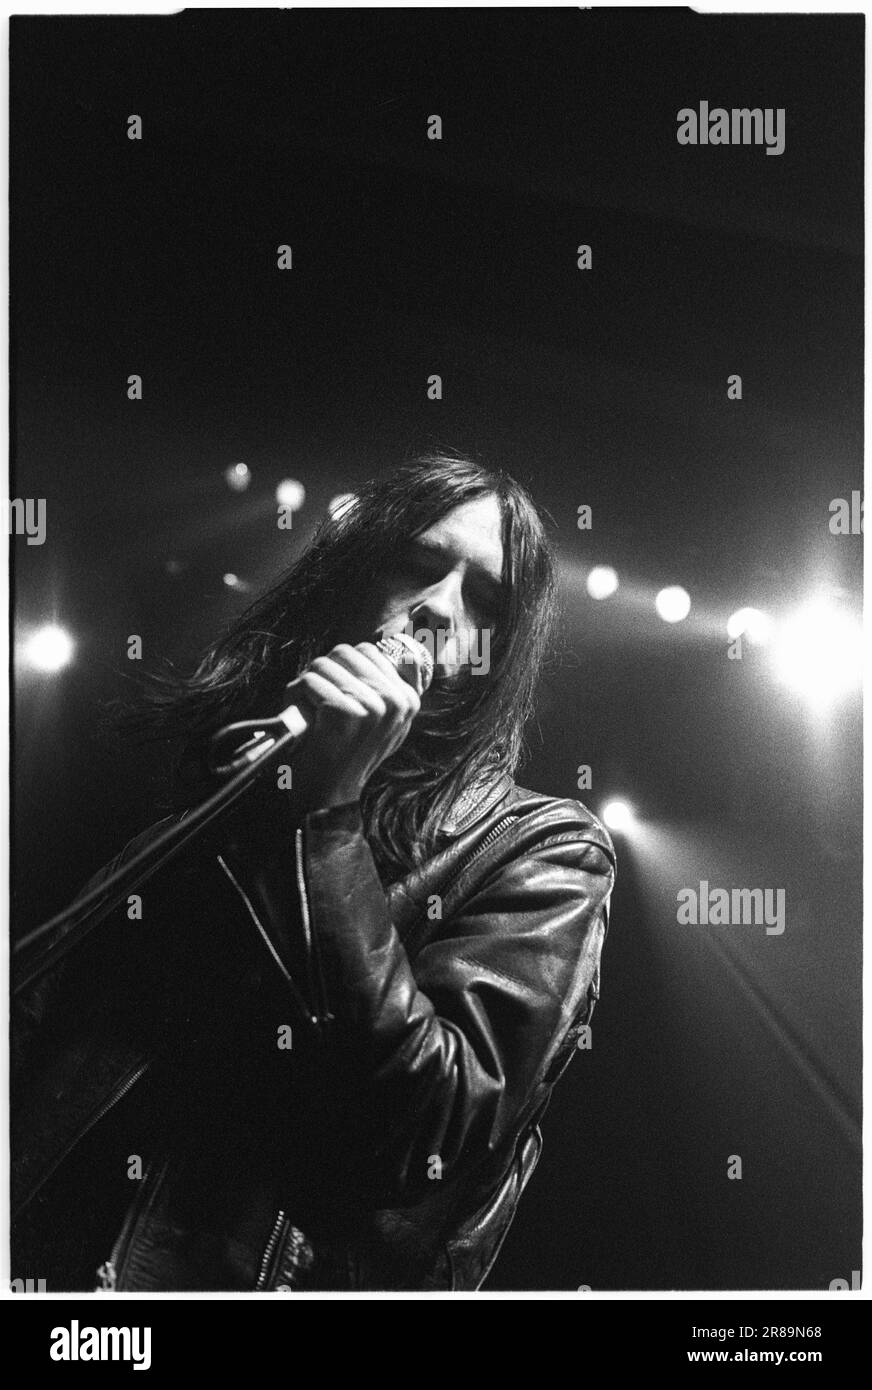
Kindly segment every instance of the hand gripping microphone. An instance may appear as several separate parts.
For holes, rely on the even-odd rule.
[[[263,756],[276,744],[278,738],[290,733],[298,740],[308,731],[311,717],[296,704],[292,704],[277,715],[266,720],[250,720],[233,723],[220,729],[210,741],[210,769],[219,776],[234,773]],[[423,695],[433,681],[434,661],[427,647],[403,632],[379,639],[375,645],[419,695]]]

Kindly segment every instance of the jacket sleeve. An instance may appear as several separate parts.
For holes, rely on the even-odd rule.
[[[484,1160],[515,1138],[570,1028],[588,1009],[589,992],[595,991],[615,867],[608,854],[579,827],[578,836],[555,835],[498,869],[415,957],[414,968],[392,923],[357,807],[349,805],[309,814],[304,829],[304,860],[310,924],[343,1057],[352,1057],[361,1105],[372,1119],[373,1161],[396,1197],[411,1199],[428,1188],[434,1157],[439,1159],[444,1178]]]

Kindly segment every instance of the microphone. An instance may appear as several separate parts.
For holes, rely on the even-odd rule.
[[[291,704],[277,715],[268,719],[240,721],[223,727],[211,738],[209,764],[212,771],[219,775],[234,773],[263,756],[283,737],[290,733],[297,742],[309,729],[310,717],[296,704]],[[434,661],[427,647],[403,632],[379,639],[375,645],[419,695],[423,695],[431,684],[434,673]],[[234,750],[228,760],[228,751]]]

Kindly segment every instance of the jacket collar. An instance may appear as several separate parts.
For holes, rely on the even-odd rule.
[[[506,773],[500,773],[490,780],[478,781],[461,793],[452,806],[450,814],[441,827],[444,834],[455,838],[467,830],[493,808],[512,787],[512,777]]]

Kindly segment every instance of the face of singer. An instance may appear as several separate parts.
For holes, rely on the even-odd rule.
[[[459,505],[387,558],[382,589],[377,595],[375,616],[368,629],[380,638],[404,631],[425,642],[434,658],[437,675],[450,675],[471,661],[480,663],[482,650],[489,651],[490,635],[483,649],[482,633],[491,633],[501,606],[503,555],[501,510],[496,496],[490,495]]]

